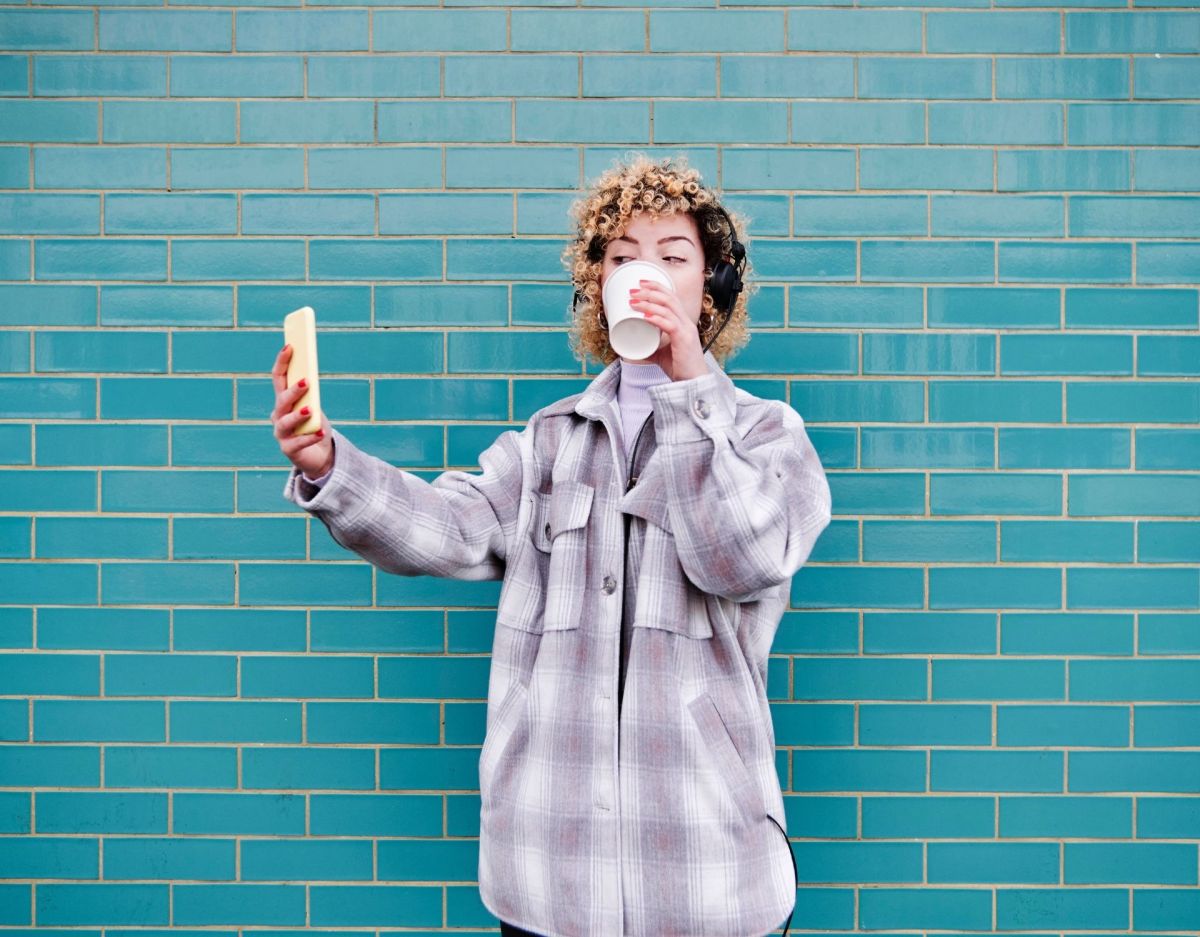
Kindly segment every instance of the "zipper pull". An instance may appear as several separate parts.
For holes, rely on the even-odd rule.
[[[637,481],[637,475],[632,475],[627,483],[626,492],[627,493],[633,488]]]

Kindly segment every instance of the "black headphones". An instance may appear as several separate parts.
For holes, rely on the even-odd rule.
[[[720,204],[714,203],[706,208],[720,213],[724,217],[730,240],[729,256],[733,263],[723,258],[715,263],[711,273],[706,279],[706,288],[713,298],[714,308],[723,315],[724,321],[702,349],[705,353],[729,321],[738,295],[744,287],[742,276],[746,261],[745,247],[739,242],[732,219]],[[588,255],[594,260],[600,259],[595,256],[599,246],[595,237],[588,248]],[[573,313],[581,297],[581,292],[576,288],[571,308]]]

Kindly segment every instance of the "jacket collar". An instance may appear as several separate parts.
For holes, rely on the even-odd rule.
[[[595,378],[581,394],[567,397],[546,409],[545,416],[573,412],[591,420],[603,420],[618,392],[621,371],[622,359],[618,356]],[[722,394],[734,395],[733,384],[709,350],[703,354],[710,373],[716,376]]]

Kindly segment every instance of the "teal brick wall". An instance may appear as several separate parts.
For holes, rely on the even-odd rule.
[[[570,289],[559,260],[576,191],[628,151],[686,155],[751,221],[753,340],[727,367],[740,386],[798,409],[829,471],[835,519],[794,583],[769,664],[779,766],[801,886],[792,928],[804,932],[1196,933],[1200,914],[1200,9],[1170,0],[931,0],[927,5],[743,2],[392,2],[0,3],[0,928],[138,928],[403,929],[403,933],[495,933],[477,892],[478,768],[497,584],[385,576],[346,551],[280,495],[287,468],[270,431],[270,371],[287,311],[308,303],[318,311],[327,413],[360,446],[426,479],[474,461],[495,437],[599,373],[570,357],[565,328]]]

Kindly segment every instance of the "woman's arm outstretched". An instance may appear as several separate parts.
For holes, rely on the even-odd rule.
[[[450,469],[430,482],[361,450],[322,416],[323,435],[292,436],[295,426],[305,418],[289,411],[302,390],[286,388],[286,356],[282,352],[273,371],[277,402],[271,417],[281,449],[294,464],[283,491],[285,497],[320,519],[336,542],[383,570],[400,575],[427,575],[468,580],[503,579],[508,550],[516,534],[527,449],[532,439],[532,426],[503,432],[480,456],[481,476]],[[328,472],[326,481],[308,498],[302,483],[303,474],[315,479]]]

